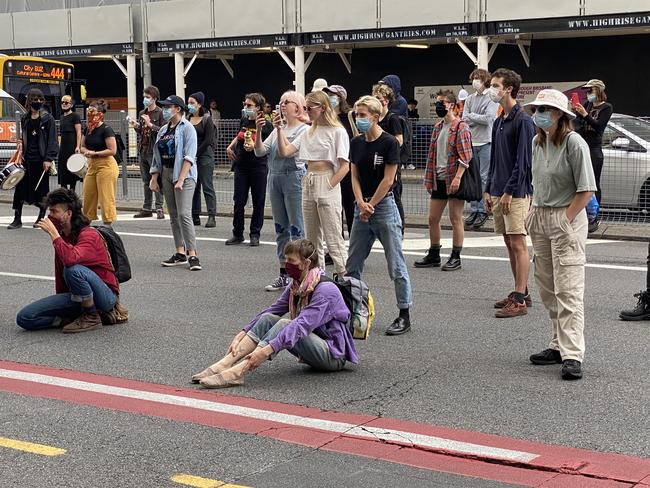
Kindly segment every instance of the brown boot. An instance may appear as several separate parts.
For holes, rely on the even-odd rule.
[[[102,324],[100,314],[97,312],[90,313],[83,313],[75,320],[69,324],[64,326],[62,332],[65,333],[75,333],[84,332],[97,329],[102,327]]]
[[[118,301],[114,307],[110,311],[106,312],[100,312],[101,321],[103,325],[111,325],[120,324],[124,323],[128,321],[128,309],[124,306]]]
[[[153,211],[149,210],[145,210],[143,209],[133,216],[133,218],[149,218],[153,216]]]

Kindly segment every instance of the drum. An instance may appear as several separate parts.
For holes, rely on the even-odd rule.
[[[10,190],[14,188],[24,177],[25,173],[23,166],[17,163],[11,163],[6,165],[2,172],[0,174],[0,187],[4,190]]]
[[[70,172],[75,174],[81,178],[82,178],[86,175],[88,168],[87,158],[81,154],[73,154],[68,158],[67,163],[67,167]]]

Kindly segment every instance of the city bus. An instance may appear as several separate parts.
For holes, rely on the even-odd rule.
[[[0,54],[0,89],[8,93],[24,106],[27,92],[32,88],[39,88],[45,96],[45,108],[58,120],[61,115],[60,99],[64,95],[71,95],[78,107],[82,107],[85,100],[85,87],[82,80],[75,80],[73,64],[55,60],[22,56],[9,56]]]

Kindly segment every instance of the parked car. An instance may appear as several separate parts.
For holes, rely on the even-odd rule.
[[[613,114],[603,135],[603,143],[604,163],[601,178],[602,199],[601,206],[607,208],[618,208],[634,210],[645,210],[650,211],[650,122],[637,117],[620,114]]]
[[[12,156],[16,148],[16,112],[19,112],[21,115],[25,113],[25,109],[7,92],[0,90],[0,165],[4,165],[7,160]]]

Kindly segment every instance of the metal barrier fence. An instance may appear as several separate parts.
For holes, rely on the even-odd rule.
[[[601,221],[611,223],[642,224],[650,223],[650,117],[636,117],[614,114],[604,133],[603,146],[604,163],[601,176],[602,198]],[[429,198],[422,184],[431,131],[435,120],[411,120],[412,157],[408,166],[401,171],[404,185],[403,200],[407,215],[427,215]],[[137,156],[133,149],[137,144],[136,133],[128,129],[125,112],[108,112],[105,120],[118,134],[131,134],[123,139],[127,147],[121,172],[117,195],[119,200],[133,202],[143,201],[144,186],[140,176]],[[215,159],[216,167],[214,178],[219,211],[232,208],[233,178],[225,150],[240,129],[240,119],[221,119],[218,124]],[[266,204],[271,206],[268,197]]]

